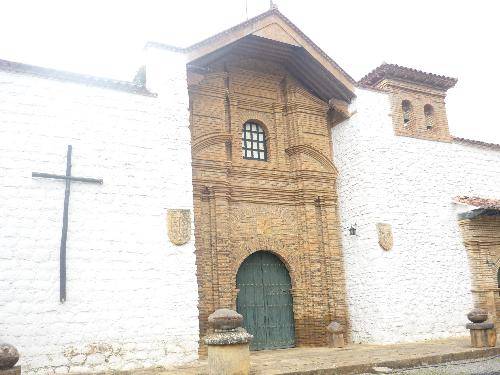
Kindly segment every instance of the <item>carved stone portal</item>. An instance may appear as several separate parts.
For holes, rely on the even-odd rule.
[[[392,229],[390,224],[382,223],[378,223],[376,224],[378,235],[379,241],[378,241],[381,248],[387,251],[391,250],[393,246],[393,240]]]
[[[191,234],[191,225],[190,210],[186,209],[168,209],[167,213],[168,235],[171,242],[175,245],[179,246],[185,244],[190,240]]]

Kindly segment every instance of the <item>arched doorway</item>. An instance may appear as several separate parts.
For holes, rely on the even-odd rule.
[[[237,286],[239,290],[237,300],[237,311],[244,316],[244,326],[254,337],[250,347],[254,350],[285,348],[293,347],[295,343],[295,335],[291,289],[291,280],[287,269],[278,257],[269,252],[259,251],[246,258],[239,268],[237,275]]]

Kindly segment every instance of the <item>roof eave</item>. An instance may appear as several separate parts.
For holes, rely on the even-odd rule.
[[[270,10],[237,25],[213,36],[190,46],[183,50],[187,55],[188,64],[202,57],[249,35],[253,34],[267,26],[276,23],[293,36],[298,41],[302,48],[306,51],[334,77],[349,92],[348,97],[354,97],[355,85],[355,80],[348,74],[333,60],[288,19],[276,9],[270,9]]]
[[[376,87],[382,80],[387,79],[408,82],[433,88],[434,89],[442,91],[446,91],[456,85],[458,79],[456,78],[426,72],[415,69],[397,65],[385,63],[376,68],[359,80],[358,84],[361,86]]]

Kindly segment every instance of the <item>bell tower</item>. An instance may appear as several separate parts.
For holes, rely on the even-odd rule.
[[[394,131],[396,135],[437,141],[450,142],[451,138],[448,126],[445,104],[447,90],[453,87],[458,79],[425,72],[392,64],[384,63],[371,72],[360,80],[360,85],[371,88],[379,89],[390,93]]]

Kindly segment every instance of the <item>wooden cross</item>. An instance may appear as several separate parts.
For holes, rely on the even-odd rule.
[[[66,300],[66,247],[68,223],[68,212],[71,180],[72,181],[103,184],[103,180],[101,179],[78,177],[71,176],[71,164],[72,146],[68,144],[67,153],[67,160],[66,175],[60,175],[45,173],[32,172],[32,177],[36,177],[45,178],[65,180],[66,185],[65,190],[62,233],[60,247],[60,300],[63,304]]]

